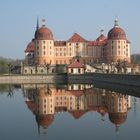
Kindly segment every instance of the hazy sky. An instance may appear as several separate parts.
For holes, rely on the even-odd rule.
[[[108,32],[114,25],[114,20],[117,15],[119,20],[119,24],[125,31],[127,35],[127,38],[131,41],[132,45],[132,53],[140,53],[140,0],[0,0],[0,56],[8,57],[13,58],[24,58],[24,51],[27,45],[31,40],[34,36],[35,29],[37,16],[39,16],[40,20],[45,17],[47,26],[51,29],[56,40],[67,40],[74,32],[78,33],[86,39],[92,40],[97,38],[99,36],[101,28],[105,29],[104,33],[106,36]]]

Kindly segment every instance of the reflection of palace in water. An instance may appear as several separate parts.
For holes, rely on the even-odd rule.
[[[46,128],[53,123],[55,114],[58,112],[63,112],[67,111],[68,112],[76,119],[80,119],[81,116],[88,112],[98,112],[102,119],[103,121],[105,115],[108,114],[109,118],[109,119],[112,123],[116,125],[116,130],[117,132],[119,126],[126,121],[127,115],[127,113],[131,107],[131,97],[128,95],[122,95],[122,94],[109,91],[107,91],[103,89],[94,88],[93,86],[89,85],[82,85],[78,84],[76,85],[70,85],[59,88],[55,87],[51,85],[23,85],[23,89],[24,95],[26,99],[26,103],[29,109],[33,112],[36,117],[36,120],[39,127],[41,126],[44,128]]]

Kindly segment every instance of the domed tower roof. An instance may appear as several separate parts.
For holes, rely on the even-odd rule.
[[[127,118],[127,113],[109,113],[109,120],[113,123],[117,125],[119,125],[125,122]]]
[[[42,40],[53,40],[53,35],[50,29],[45,26],[45,21],[43,18],[42,23],[42,27],[38,28],[35,33],[35,39]]]
[[[32,40],[27,46],[25,52],[34,52],[34,39],[32,39]]]
[[[36,115],[36,120],[39,125],[43,127],[47,127],[51,125],[54,119],[54,115],[50,114],[46,115]]]
[[[118,21],[119,20],[115,20],[115,22],[114,26],[108,33],[108,39],[111,40],[126,40],[126,35],[124,30],[120,27],[119,28]]]

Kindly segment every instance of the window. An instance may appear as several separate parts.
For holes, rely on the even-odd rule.
[[[41,73],[43,73],[43,69],[41,69]]]
[[[81,88],[81,86],[79,84],[78,87],[79,91]]]
[[[43,46],[44,50],[46,47],[47,46]]]
[[[37,51],[37,55],[39,55],[39,51]]]
[[[44,45],[46,42],[47,41],[43,41]]]
[[[73,69],[71,69],[71,73],[73,73]]]
[[[58,60],[56,60],[56,64],[58,64]]]
[[[46,52],[44,50],[44,55],[46,55]]]
[[[69,60],[70,65],[72,62],[72,60]]]
[[[118,45],[119,50],[120,49],[120,45]]]
[[[120,51],[118,51],[118,55],[120,55]]]
[[[112,46],[112,55],[114,55],[114,46]]]
[[[78,73],[80,73],[80,69],[78,69]]]
[[[25,68],[25,73],[27,73],[27,70]]]

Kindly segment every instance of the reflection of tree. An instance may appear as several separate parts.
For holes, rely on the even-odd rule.
[[[11,85],[8,85],[8,92],[7,96],[11,98],[12,96],[13,98],[13,93],[14,95],[13,90]]]

